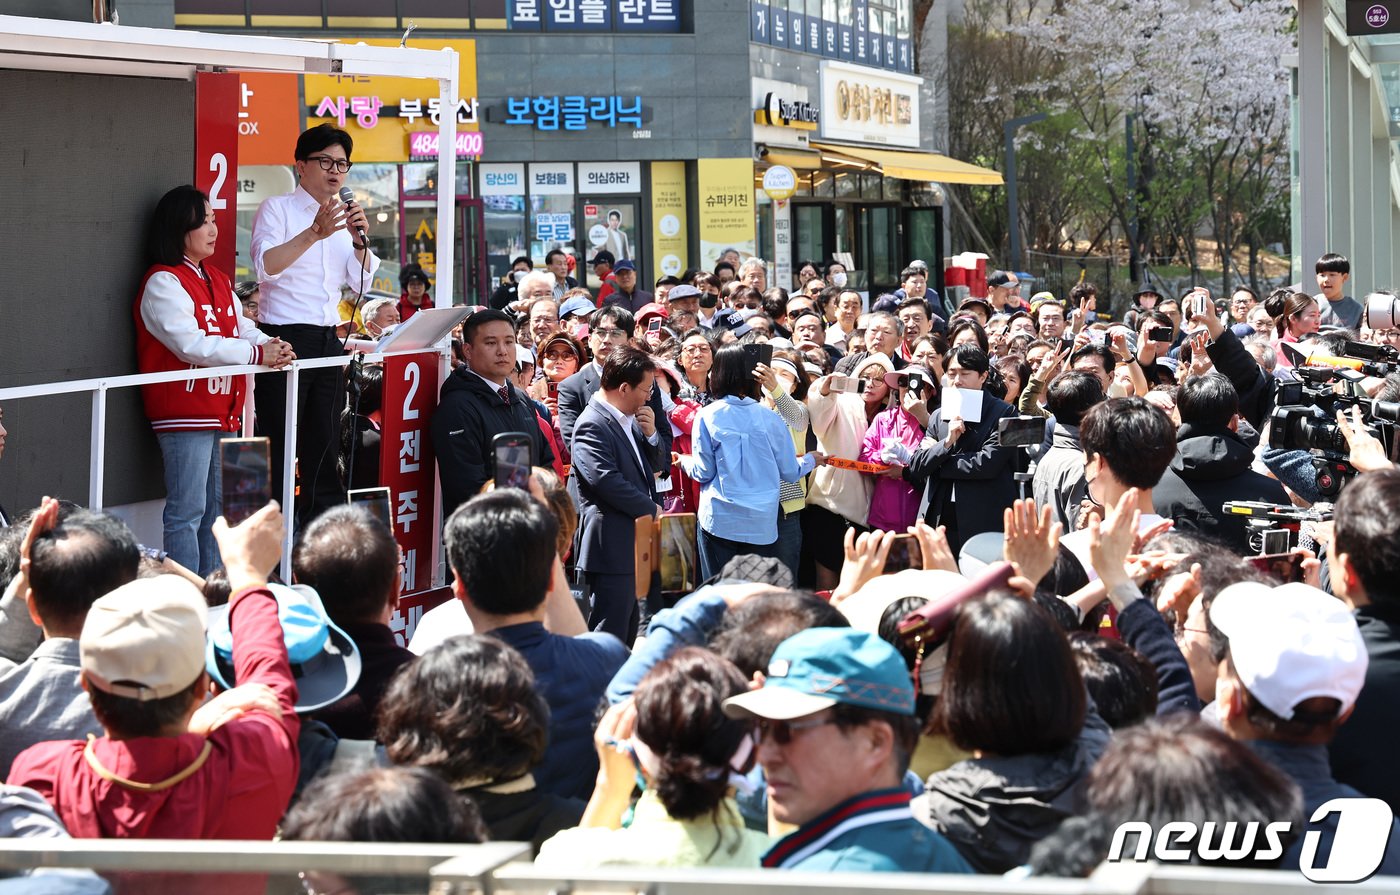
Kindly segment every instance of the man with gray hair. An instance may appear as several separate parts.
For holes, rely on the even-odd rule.
[[[761,293],[767,291],[767,278],[766,263],[763,259],[756,257],[751,257],[740,265],[737,278],[742,282]]]
[[[537,300],[543,298],[554,298],[555,292],[555,276],[547,270],[535,270],[526,274],[517,285],[517,298],[506,309],[514,313],[526,313],[531,305]]]

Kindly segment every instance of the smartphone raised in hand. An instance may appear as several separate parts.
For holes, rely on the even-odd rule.
[[[222,482],[222,514],[230,526],[237,526],[272,501],[270,469],[270,440],[266,437],[221,439],[220,444],[220,458]]]
[[[389,487],[376,487],[349,490],[347,495],[348,503],[352,506],[360,506],[367,510],[374,518],[384,524],[392,535],[394,527],[391,493]]]
[[[495,487],[502,488],[509,487],[523,489],[527,489],[533,461],[533,442],[528,434],[520,432],[498,433],[493,439],[494,475]]]
[[[907,533],[896,535],[891,544],[884,568],[886,575],[909,569],[921,569],[923,565],[921,543],[915,535]]]

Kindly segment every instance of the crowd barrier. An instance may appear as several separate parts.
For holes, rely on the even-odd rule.
[[[141,891],[139,880],[145,874],[154,883],[171,874],[194,878],[192,892],[217,895],[230,874],[265,876],[268,895],[302,892],[299,874],[332,873],[346,881],[345,893],[354,893],[356,879],[395,877],[402,895],[709,895],[931,895],[1313,895],[1340,895],[1359,892],[1400,893],[1400,880],[1377,878],[1358,884],[1318,884],[1296,872],[1227,870],[1142,863],[1107,864],[1089,879],[1010,879],[994,876],[903,874],[841,874],[762,870],[611,868],[573,874],[537,867],[529,862],[527,843],[460,845],[292,842],[31,839],[0,841],[0,875],[21,871],[87,870],[124,881],[126,891]],[[7,888],[0,878],[0,894]]]

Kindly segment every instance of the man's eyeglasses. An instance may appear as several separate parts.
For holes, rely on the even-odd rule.
[[[601,328],[593,330],[593,333],[602,338],[608,339],[627,338],[627,333],[620,329],[614,328]]]
[[[1400,338],[1400,329],[1376,330],[1376,336],[1381,339],[1391,340],[1392,339]]]
[[[707,344],[695,344],[682,347],[681,352],[687,354],[698,354],[711,353],[711,347]]]
[[[792,741],[794,733],[799,733],[825,725],[837,723],[834,716],[798,722],[761,719],[757,722],[758,737],[760,742],[770,734],[775,742],[779,745],[787,745]]]
[[[307,161],[317,161],[323,171],[329,172],[333,170],[339,173],[346,173],[353,167],[353,163],[345,159],[338,159],[323,155],[308,156]]]

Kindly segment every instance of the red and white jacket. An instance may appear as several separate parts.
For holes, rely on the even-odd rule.
[[[136,324],[138,369],[143,373],[163,372],[212,366],[262,363],[262,344],[272,340],[243,315],[229,279],[222,271],[208,267],[202,270],[187,259],[179,266],[155,265],[146,273],[133,309]],[[145,385],[141,388],[146,412],[155,431],[239,430],[246,388],[243,375]]]

